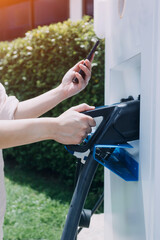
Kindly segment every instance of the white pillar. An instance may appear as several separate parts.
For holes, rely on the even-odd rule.
[[[135,98],[139,94],[141,95],[140,114],[140,135],[139,148],[135,149],[139,151],[138,157],[136,159],[139,163],[139,182],[126,182],[108,170],[105,170],[105,239],[114,240],[156,240],[160,239],[160,229],[159,225],[160,219],[160,190],[159,186],[160,182],[160,159],[159,155],[160,135],[160,4],[159,0],[136,0],[132,1],[122,0],[103,0],[107,3],[104,28],[105,28],[106,48],[105,83],[105,104],[111,104],[117,102],[122,98],[132,94]],[[96,20],[96,27],[98,24],[98,20]]]
[[[82,13],[83,15],[82,11],[83,7],[82,9],[82,4],[83,4],[82,0],[70,0],[69,3],[69,8],[70,12],[69,14],[70,18],[72,21],[76,21],[82,19]]]

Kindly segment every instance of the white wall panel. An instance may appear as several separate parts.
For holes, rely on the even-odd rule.
[[[102,0],[106,2],[106,15],[103,10],[104,20],[105,24],[102,32],[105,37],[106,46],[105,67],[105,104],[111,104],[120,100],[120,98],[132,95],[136,98],[139,94],[141,95],[140,114],[140,137],[139,146],[135,149],[140,152],[137,160],[139,163],[139,182],[127,182],[105,169],[105,239],[114,240],[156,240],[160,239],[160,230],[159,226],[160,218],[160,173],[159,147],[160,141],[160,2],[157,0],[137,0],[131,1],[119,0]],[[96,18],[95,29],[98,29],[98,23],[102,29],[101,24],[103,21],[102,15],[100,21]],[[123,17],[119,12],[119,6],[121,9],[124,1],[124,5]],[[99,8],[95,8],[97,16],[101,14]],[[95,0],[96,4],[101,0]]]

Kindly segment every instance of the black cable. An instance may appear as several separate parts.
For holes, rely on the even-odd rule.
[[[100,207],[104,200],[104,192],[103,192],[98,200],[93,208],[91,212],[91,216],[95,213],[98,208]],[[81,226],[78,230],[77,234],[79,234],[83,228]]]
[[[71,202],[69,210],[65,224],[61,240],[73,240],[76,238],[77,234],[78,227],[81,215],[82,210],[91,184],[97,168],[98,166],[98,162],[94,160],[93,155],[93,153],[91,152],[86,161],[85,165],[84,165],[79,177],[77,183]]]

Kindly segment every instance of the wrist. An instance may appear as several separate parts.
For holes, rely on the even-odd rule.
[[[55,140],[56,138],[57,126],[58,126],[56,118],[49,118],[45,117],[47,118],[40,118],[40,124],[39,126],[41,130],[40,132],[41,136],[40,135],[41,140]]]
[[[63,84],[61,83],[56,89],[58,95],[60,100],[60,102],[68,98],[68,90],[67,92]]]

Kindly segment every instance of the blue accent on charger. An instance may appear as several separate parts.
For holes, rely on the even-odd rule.
[[[140,139],[139,138],[139,133],[140,111],[140,100],[135,100],[129,97],[128,100],[122,101],[122,104],[120,103],[98,107],[96,109],[84,112],[82,113],[90,116],[94,118],[102,116],[103,119],[98,127],[94,133],[89,134],[85,140],[81,144],[73,145],[67,145],[67,150],[72,153],[82,153],[84,158],[89,149],[91,154],[93,153],[96,161],[103,165],[122,178],[127,181],[138,181],[138,164],[134,158],[124,149],[132,147],[126,143]]]
[[[129,148],[133,146],[126,144],[128,145],[95,145],[94,148],[93,155],[95,160],[105,167],[109,169],[116,174],[126,181],[138,181],[138,172],[139,166],[137,162],[133,158],[125,149],[125,148]],[[105,154],[107,157],[107,153],[110,148],[115,148],[110,156],[105,159]],[[103,155],[102,153],[97,154],[97,149],[99,152],[103,151]]]
[[[68,146],[64,146],[64,147],[69,153],[73,155],[74,153],[74,151],[71,151],[71,150],[66,147]]]

